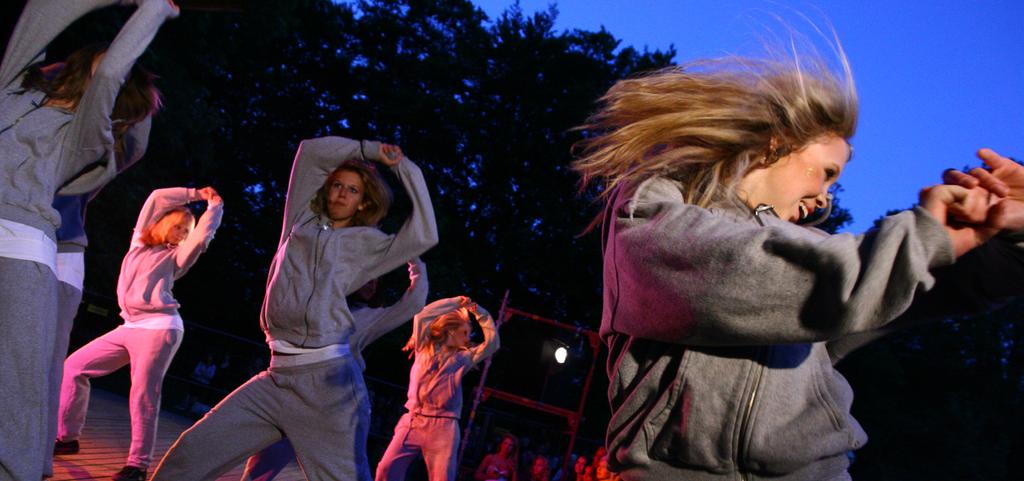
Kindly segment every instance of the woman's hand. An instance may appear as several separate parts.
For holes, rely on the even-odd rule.
[[[390,167],[396,166],[404,156],[400,147],[395,145],[382,143],[380,145],[379,156],[381,163]]]
[[[977,189],[986,190],[999,197],[990,198],[989,209],[986,213],[986,224],[1014,231],[1024,230],[1024,167],[1011,159],[1002,156],[990,149],[985,148],[978,151],[977,155],[987,167],[977,167],[966,173],[951,169],[943,172],[943,181],[950,185],[958,185],[972,190]],[[976,219],[961,219],[957,220],[978,223]]]
[[[222,199],[213,187],[208,186],[198,190],[198,193],[202,199],[207,201],[209,205],[218,205],[223,203]]]
[[[923,189],[920,193],[920,205],[945,227],[953,245],[955,256],[959,257],[970,250],[983,244],[1002,229],[998,219],[988,215],[992,206],[989,192],[981,187],[970,189],[957,185],[937,185]],[[958,219],[970,219],[969,223]]]
[[[476,312],[476,303],[472,299],[467,296],[458,296],[458,308],[464,308],[471,312]]]

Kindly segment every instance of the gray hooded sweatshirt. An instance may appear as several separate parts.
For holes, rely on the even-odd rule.
[[[60,214],[61,223],[56,233],[58,252],[84,252],[88,244],[85,228],[86,211],[89,202],[97,196],[105,185],[102,179],[93,179],[88,176],[80,176],[65,186],[54,199],[53,206]],[[116,173],[119,174],[140,160],[148,147],[148,139],[153,118],[147,118],[129,128],[124,140],[125,148],[124,155],[118,156],[116,164]],[[79,194],[64,195],[63,192],[80,192],[85,190],[79,186],[86,182],[91,189]],[[106,180],[113,180],[110,176]]]
[[[157,222],[169,211],[203,199],[195,188],[161,188],[153,191],[140,211],[130,247],[122,262],[117,288],[118,303],[121,310],[121,316],[129,326],[154,317],[170,317],[177,316],[180,305],[173,296],[174,282],[185,275],[207,248],[221,222],[223,214],[223,203],[209,204],[188,237],[178,245],[147,246],[140,239],[146,228]]]
[[[347,159],[379,160],[379,142],[353,140],[340,137],[325,137],[302,141],[296,154],[286,197],[284,223],[278,249],[270,267],[267,290],[261,312],[261,323],[268,343],[281,339],[296,347],[313,349],[339,344],[347,344],[357,327],[345,298],[368,281],[392,270],[437,244],[438,237],[432,204],[420,169],[406,157],[394,169],[412,201],[412,213],[397,234],[387,234],[374,227],[331,228],[329,219],[316,215],[310,208],[310,202],[331,172]]]
[[[94,0],[67,1],[51,0],[29,0],[7,47],[0,70],[0,208],[0,218],[34,227],[55,241],[55,230],[60,224],[60,216],[52,206],[55,194],[62,185],[79,175],[84,175],[75,188],[63,190],[65,196],[93,191],[114,176],[117,171],[110,117],[118,93],[130,68],[147,47],[164,21],[176,14],[166,0],[142,0],[134,1]],[[100,62],[74,112],[42,105],[46,99],[42,92],[23,89],[20,85],[27,67],[43,59],[46,45],[72,22],[92,10],[120,3],[139,5],[112,43]]]
[[[426,265],[418,258],[409,263],[409,272],[410,284],[406,291],[400,299],[390,306],[374,308],[368,307],[356,308],[352,312],[356,327],[354,334],[350,337],[351,353],[362,370],[365,371],[365,361],[362,356],[363,350],[371,343],[410,320],[425,306],[429,288]]]
[[[494,318],[480,306],[478,319],[484,340],[479,344],[454,350],[441,346],[431,347],[428,334],[431,324],[443,315],[459,309],[461,297],[453,297],[434,301],[416,314],[413,320],[414,351],[415,359],[410,371],[410,378],[405,406],[410,413],[426,416],[459,419],[462,411],[462,378],[474,367],[498,351],[500,347],[500,340]]]
[[[883,219],[877,228],[862,235],[829,235],[764,214],[755,219],[746,208],[734,205],[707,209],[684,203],[680,183],[656,177],[615,196],[605,223],[607,238],[604,248],[604,301],[601,334],[608,346],[609,399],[613,413],[606,435],[611,464],[627,480],[847,480],[848,452],[863,446],[868,437],[850,413],[852,390],[832,364],[851,350],[897,327],[950,315],[980,310],[1024,291],[1024,252],[1020,234],[1000,236],[955,261],[945,229],[920,207]]]

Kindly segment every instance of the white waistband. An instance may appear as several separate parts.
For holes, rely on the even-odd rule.
[[[58,252],[56,256],[56,264],[55,275],[59,281],[72,286],[81,291],[83,291],[85,270],[84,261],[84,252]]]
[[[274,340],[271,343],[272,354],[270,363],[270,367],[289,367],[305,365],[351,355],[350,345],[346,344],[336,344],[330,345],[320,348],[308,349],[301,353],[286,353],[275,349]]]
[[[44,232],[34,227],[5,219],[0,219],[0,257],[26,260],[46,265],[56,274],[56,268],[57,246],[55,241],[46,236]]]
[[[177,312],[169,314],[164,313],[148,314],[141,316],[137,316],[131,320],[125,319],[122,327],[134,329],[147,329],[156,330],[171,329],[184,331],[183,320]],[[124,318],[124,312],[122,311],[122,318]]]

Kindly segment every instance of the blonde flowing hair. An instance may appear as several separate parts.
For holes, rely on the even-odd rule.
[[[449,336],[457,329],[471,322],[471,315],[468,309],[464,308],[460,308],[442,315],[432,321],[425,334],[424,345],[420,347],[429,357],[433,357],[438,351],[443,348]],[[402,350],[410,352],[410,357],[415,353],[417,342],[415,331]]]
[[[167,237],[168,233],[173,226],[185,220],[190,221],[194,230],[195,221],[195,217],[187,208],[179,207],[171,210],[167,212],[157,221],[144,228],[143,232],[140,238],[141,242],[149,247],[162,245],[167,243]]]
[[[758,163],[770,164],[826,135],[834,135],[847,140],[854,135],[858,112],[858,102],[850,67],[840,47],[836,50],[843,68],[840,78],[817,56],[790,59],[786,61],[738,57],[704,60],[667,68],[617,82],[599,101],[599,110],[580,128],[586,137],[573,147],[582,155],[572,166],[581,176],[580,191],[596,183],[601,190],[598,199],[605,200],[621,185],[635,185],[652,176],[666,176],[682,183],[685,202],[703,207],[731,198],[739,180]]]

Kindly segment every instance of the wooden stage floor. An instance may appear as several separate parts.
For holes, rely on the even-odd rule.
[[[87,420],[80,442],[81,450],[77,455],[59,456],[54,457],[54,481],[91,480],[95,479],[110,480],[111,476],[123,467],[130,442],[130,427],[127,398],[94,387],[91,394]],[[156,446],[154,452],[154,462],[150,469],[150,475],[166,451],[182,432],[193,424],[192,420],[164,410],[160,416]],[[300,481],[305,479],[296,463],[292,462],[274,481]],[[243,466],[239,465],[221,477],[217,481],[239,481]]]

